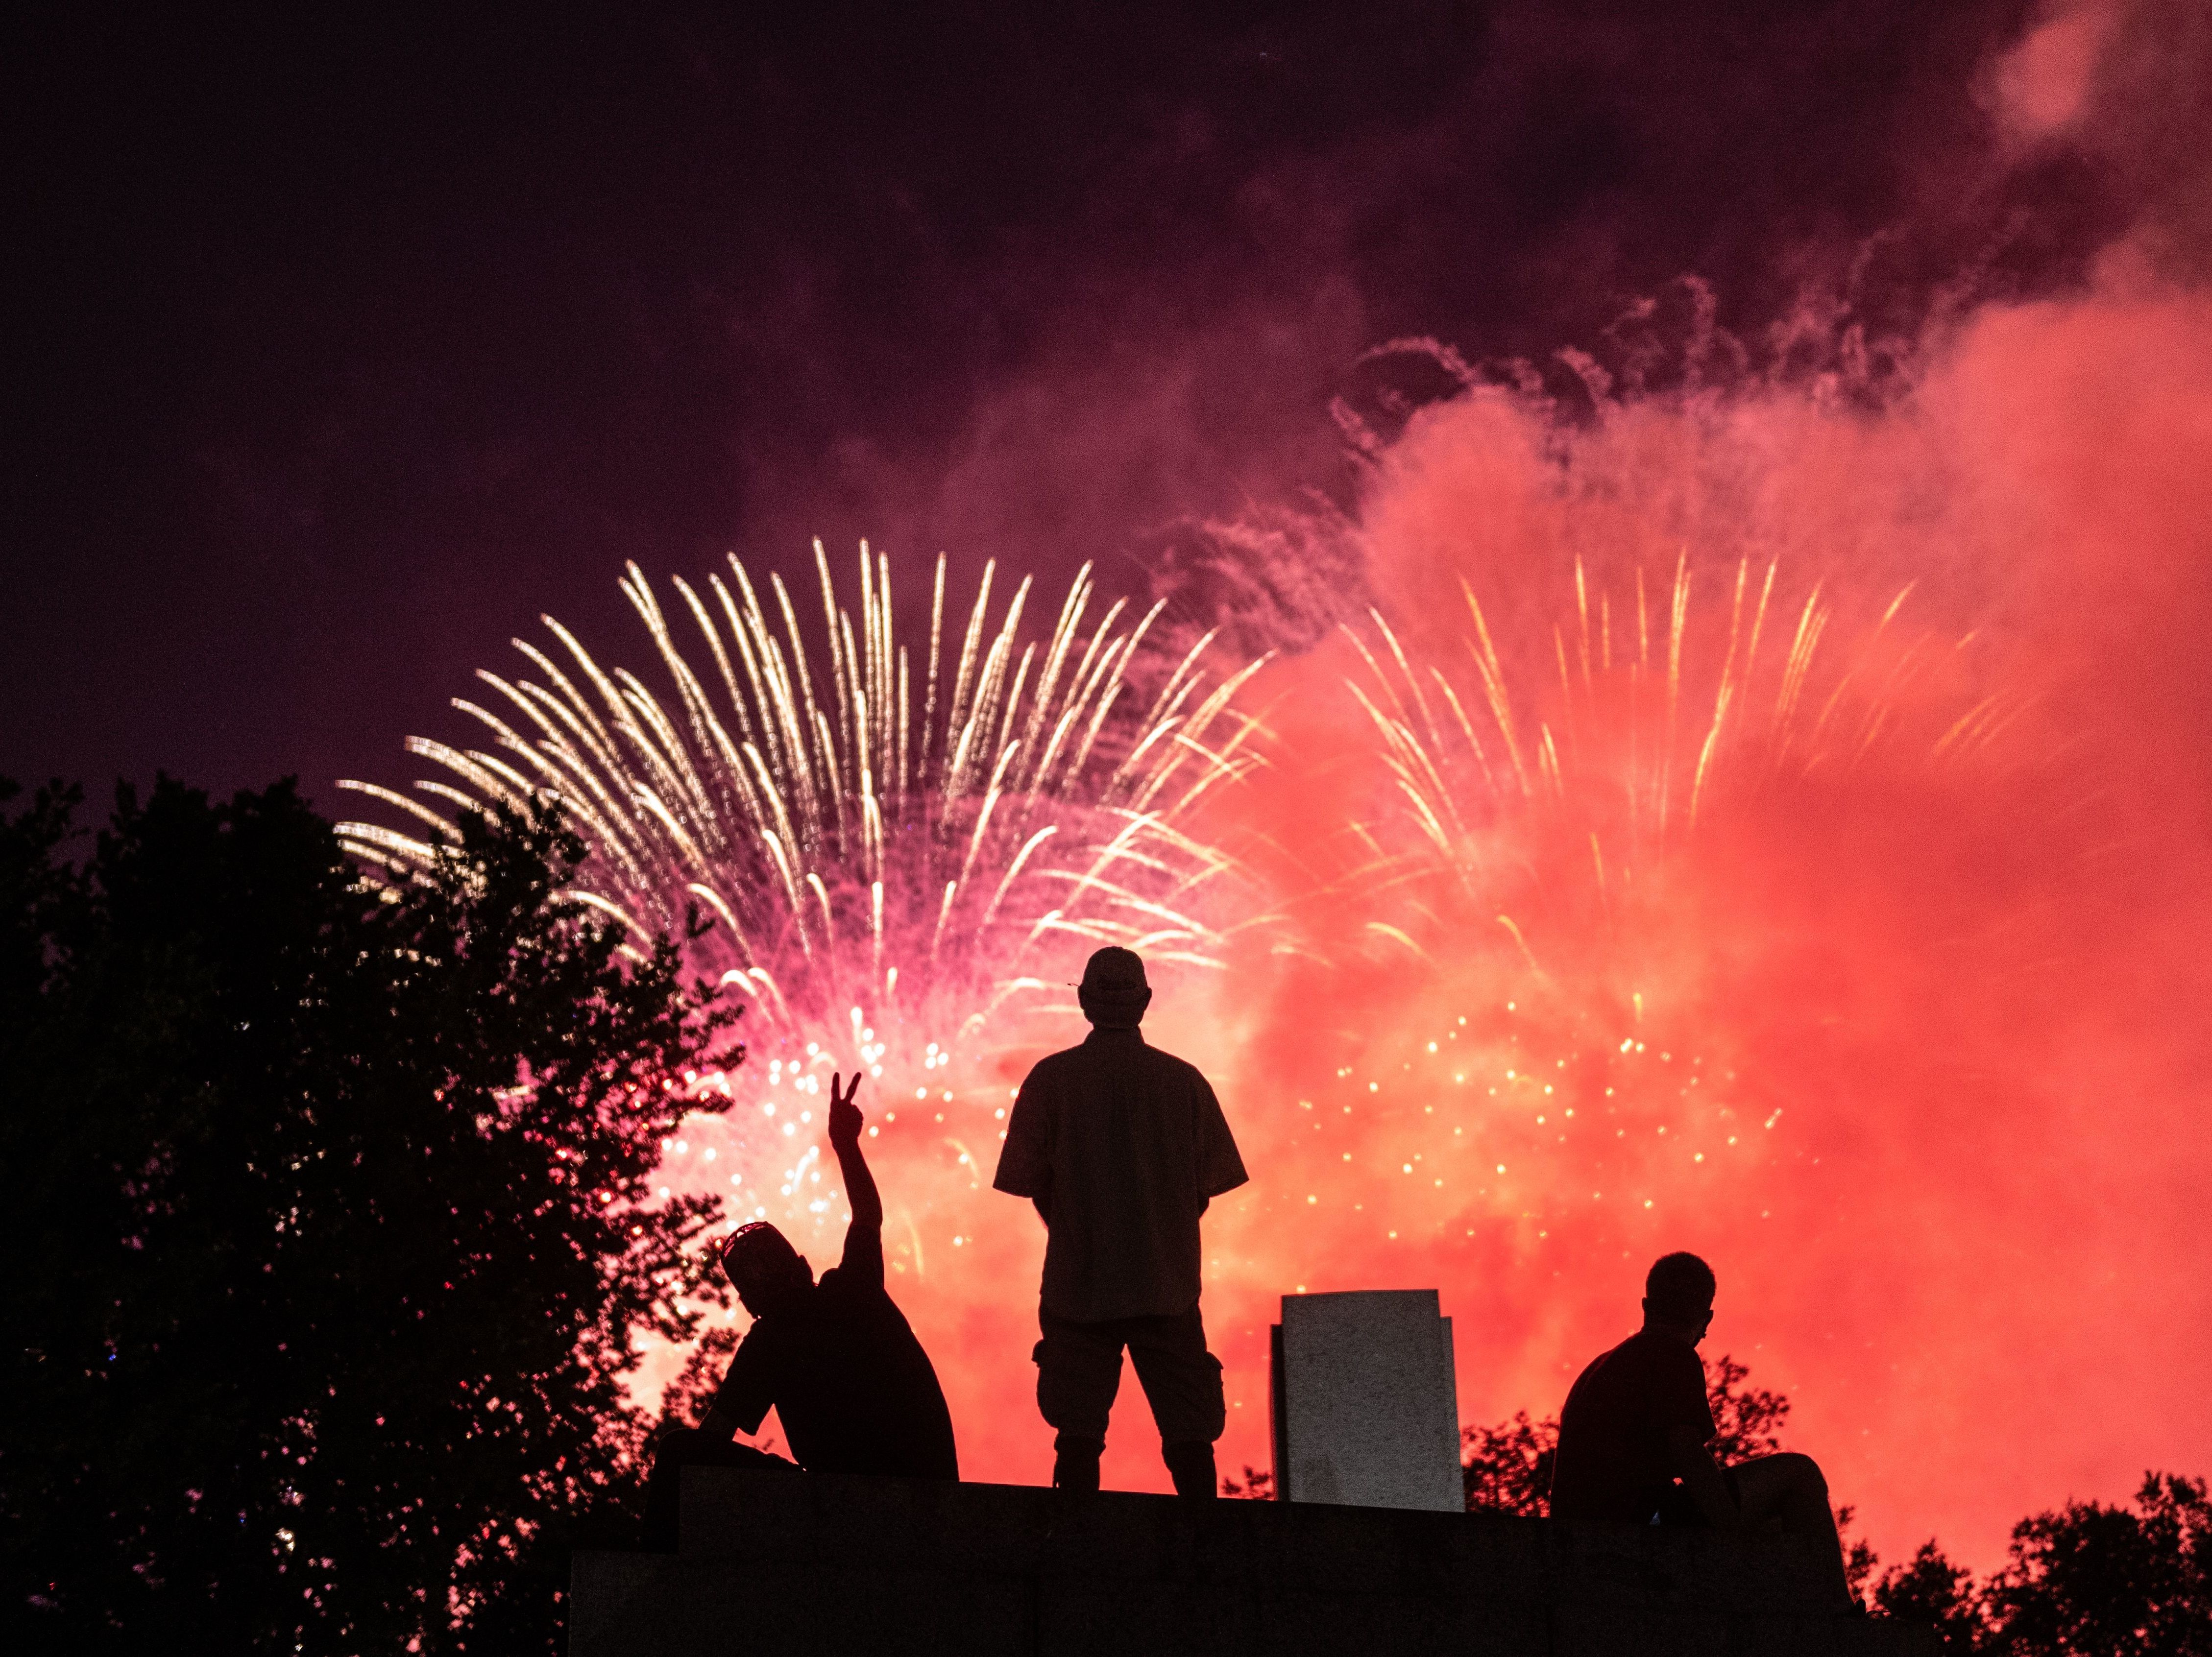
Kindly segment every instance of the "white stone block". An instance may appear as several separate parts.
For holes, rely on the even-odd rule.
[[[1281,1321],[1273,1331],[1271,1405],[1276,1493],[1279,1500],[1458,1512],[1464,1507],[1450,1320],[1441,1317],[1436,1290],[1363,1291],[1284,1296]]]

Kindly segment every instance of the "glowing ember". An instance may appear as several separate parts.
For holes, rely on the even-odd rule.
[[[1463,1419],[1556,1409],[1575,1369],[1633,1326],[1638,1272],[1665,1248],[1696,1248],[1722,1270],[1713,1341],[1794,1399],[1793,1430],[1893,1557],[1930,1535],[1989,1560],[2011,1520],[2062,1490],[2118,1495],[2152,1465],[2201,1465],[2212,1450],[2190,1399],[2212,1370],[2212,1286],[2194,1266],[2197,1199],[2212,1150],[2200,1004],[2212,883],[2201,834],[2202,633],[2212,482],[2203,448],[2212,325],[2197,300],[2102,299],[1983,318],[1923,368],[1913,395],[1876,414],[1793,387],[1606,405],[1576,430],[1514,397],[1475,391],[1421,416],[1381,461],[1361,518],[1381,618],[1267,677],[1276,764],[1239,796],[1300,871],[1298,954],[1232,963],[1247,996],[1214,1059],[1255,1181],[1212,1225],[1209,1321],[1226,1328],[1235,1411],[1223,1463],[1264,1462],[1265,1322],[1282,1291],[1439,1284],[1458,1334]]]
[[[569,893],[638,937],[682,929],[688,904],[720,923],[690,948],[693,960],[747,1003],[745,1067],[683,1077],[681,1086],[714,1107],[667,1145],[664,1189],[720,1194],[733,1219],[771,1218],[822,1267],[831,1263],[848,1213],[823,1150],[823,1076],[859,1068],[873,1083],[862,1096],[886,1196],[890,1270],[918,1287],[968,1242],[969,1208],[996,1162],[1015,1059],[1079,1032],[1070,986],[1091,948],[1121,943],[1176,973],[1215,967],[1225,936],[1258,913],[1228,856],[1188,829],[1202,801],[1255,764],[1236,694],[1261,663],[1218,678],[1209,669],[1210,637],[1160,664],[1143,658],[1160,605],[1132,621],[1126,599],[1097,608],[1087,569],[1076,576],[1045,639],[1024,638],[1025,579],[994,622],[988,566],[957,641],[947,636],[945,561],[937,566],[927,657],[913,660],[894,623],[889,561],[861,549],[858,613],[841,604],[817,543],[825,648],[811,659],[790,593],[773,574],[767,604],[734,558],[732,585],[675,583],[713,667],[703,676],[679,650],[649,585],[633,565],[623,588],[649,630],[676,693],[673,707],[627,669],[605,670],[568,630],[545,618],[569,665],[519,640],[537,680],[481,674],[507,710],[457,701],[495,739],[487,750],[411,738],[408,748],[445,769],[417,791],[459,809],[557,797],[592,849]],[[339,825],[348,850],[391,878],[405,878],[453,826],[420,800],[368,783],[344,782],[429,828],[429,840],[363,822]],[[644,1372],[649,1394],[677,1358],[662,1350]]]
[[[2203,1466],[2212,1285],[2197,1268],[2212,1114],[2203,1109],[2211,884],[2199,814],[2212,321],[2195,300],[2100,296],[1976,319],[1880,412],[1790,387],[1609,404],[1572,431],[1521,399],[1474,391],[1423,414],[1381,458],[1359,518],[1377,612],[1333,643],[1249,681],[1264,742],[1215,689],[1054,793],[1008,744],[1053,731],[1127,640],[1063,626],[1034,654],[976,618],[939,686],[931,738],[876,723],[901,683],[888,621],[837,627],[831,711],[754,696],[757,811],[692,725],[620,679],[592,707],[622,765],[583,756],[581,693],[520,691],[547,716],[535,748],[629,850],[595,864],[593,895],[657,924],[697,884],[728,907],[767,1040],[738,1076],[697,1079],[734,1102],[671,1144],[671,1187],[720,1189],[830,1263],[845,1211],[823,1162],[820,1072],[862,1062],[896,1293],[944,1375],[971,1477],[1038,1480],[1050,1460],[1029,1360],[1042,1234],[1028,1207],[988,1192],[1006,1106],[1029,1059],[1077,1030],[973,1017],[1023,976],[1021,950],[1107,938],[1227,964],[1164,987],[1146,1033],[1214,1076],[1254,1178],[1208,1216],[1206,1314],[1232,1405],[1222,1466],[1266,1462],[1266,1329],[1282,1292],[1438,1284],[1457,1332],[1463,1420],[1556,1408],[1575,1368],[1631,1326],[1643,1266],[1666,1248],[1697,1248],[1723,1276],[1713,1344],[1794,1398],[1793,1430],[1893,1557],[1930,1534],[1985,1563],[2013,1518],[2071,1494],[2118,1495],[2148,1466]],[[1105,1465],[1109,1484],[1159,1488],[1146,1413],[1127,1388]],[[1146,806],[1146,768],[1191,744],[1175,813],[1086,880]],[[778,801],[815,862],[785,871],[764,841]],[[830,798],[865,765],[883,830]],[[526,779],[510,749],[459,756],[512,789]],[[814,770],[778,772],[763,731],[772,717]],[[742,596],[720,593],[763,663],[770,632]],[[1048,823],[1091,859],[1023,850]],[[946,1001],[913,994],[934,947]],[[956,765],[954,725],[992,738]],[[1279,912],[1288,926],[1239,937],[1235,921]],[[1212,847],[1267,844],[1243,869]]]

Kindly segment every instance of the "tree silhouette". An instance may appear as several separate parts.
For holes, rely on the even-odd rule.
[[[2130,1508],[2080,1502],[2023,1520],[2014,1528],[2008,1564],[1980,1583],[1929,1540],[1911,1560],[1877,1575],[1879,1559],[1863,1540],[1850,1543],[1845,1568],[1852,1587],[1887,1616],[1934,1625],[1945,1657],[2212,1657],[2212,1507],[2204,1481],[2150,1472]],[[1521,1411],[1506,1422],[1463,1429],[1463,1479],[1468,1509],[1547,1518],[1559,1423]],[[1724,1464],[1778,1451],[1790,1406],[1785,1395],[1747,1387],[1747,1369],[1723,1354],[1708,1368],[1709,1398],[1719,1430],[1713,1449]],[[1838,1509],[1838,1529],[1848,1529],[1853,1509]]]
[[[1559,1429],[1555,1418],[1532,1421],[1524,1410],[1505,1423],[1462,1429],[1463,1484],[1467,1508],[1471,1511],[1497,1511],[1528,1517],[1547,1517]]]
[[[1929,1541],[1910,1563],[1885,1575],[1873,1590],[1875,1605],[1893,1615],[1936,1623],[1947,1657],[2206,1657],[2212,1653],[2212,1508],[2203,1480],[2148,1472],[2132,1506],[2078,1502],[2024,1520],[2014,1528],[2008,1563],[1979,1586]]]
[[[1987,1632],[1972,1573],[1952,1563],[1932,1540],[1923,1545],[1911,1561],[1884,1574],[1874,1587],[1870,1598],[1875,1607],[1893,1618],[1935,1625],[1944,1657],[1970,1657]]]
[[[1224,1498],[1268,1501],[1276,1499],[1273,1472],[1270,1470],[1258,1469],[1248,1464],[1243,1466],[1242,1478],[1224,1475],[1221,1483],[1221,1494]]]
[[[711,1200],[655,1200],[647,1181],[681,1107],[666,1082],[709,1055],[736,1015],[681,981],[672,943],[626,962],[615,931],[557,895],[581,845],[550,816],[476,820],[426,880],[374,891],[288,783],[222,804],[164,779],[142,805],[128,789],[88,849],[70,828],[74,792],[48,788],[0,824],[0,1161],[11,1175],[0,1232],[11,1270],[1,1315],[10,1407],[0,1417],[0,1554],[15,1650],[552,1650],[569,1547],[631,1500],[644,1419],[625,1399],[637,1338],[684,1339],[696,1325],[678,1296],[715,1299],[685,1247],[716,1216]]]

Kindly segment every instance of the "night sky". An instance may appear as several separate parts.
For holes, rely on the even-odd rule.
[[[13,23],[8,581],[0,621],[0,775],[148,781],[157,768],[222,791],[292,774],[329,810],[337,775],[393,778],[403,733],[452,727],[444,703],[549,609],[593,637],[635,640],[613,581],[626,558],[665,578],[738,552],[755,566],[804,570],[812,535],[843,555],[863,535],[919,570],[941,549],[962,578],[994,555],[1055,577],[1096,558],[1109,590],[1142,592],[1152,564],[1194,526],[1348,489],[1332,399],[1378,397],[1371,346],[1427,335],[1483,360],[1602,346],[1624,307],[1691,274],[1711,283],[1724,325],[1749,337],[1872,250],[1853,290],[1872,323],[1907,332],[1963,270],[1985,291],[2060,287],[2130,207],[2120,185],[2075,156],[1996,170],[1978,66],[2024,26],[2022,4],[1619,4],[1116,7],[804,8],[789,18],[302,11]]]
[[[6,585],[0,586],[0,777],[148,784],[158,769],[224,792],[291,775],[333,816],[340,778],[408,783],[407,735],[482,741],[449,703],[550,611],[614,664],[652,661],[619,574],[702,578],[729,552],[796,581],[810,633],[817,535],[848,583],[859,538],[888,550],[909,639],[940,550],[960,596],[993,557],[1042,577],[1040,609],[1090,560],[1104,598],[1167,598],[1172,637],[1221,622],[1239,659],[1269,647],[1267,767],[1204,832],[1268,853],[1246,958],[1164,994],[1148,1029],[1216,1076],[1255,1180],[1208,1217],[1207,1320],[1231,1381],[1225,1470],[1262,1459],[1267,1324],[1286,1290],[1439,1284],[1456,1323],[1463,1420],[1555,1410],[1576,1368],[1626,1332],[1644,1262],[1691,1246],[1720,1266],[1729,1350],[1797,1404],[1790,1429],[1892,1560],[1934,1533],[1984,1566],[2024,1512],[2133,1489],[2146,1465],[2203,1474],[2212,1326],[2202,1223],[2212,1150],[2212,14],[2197,0],[1668,4],[1500,4],[795,9],[793,16],[276,13],[10,23]],[[1030,1411],[1034,1217],[987,1190],[981,1165],[1032,1051],[954,1008],[939,1027],[884,991],[880,1150],[899,1302],[940,1363],[970,1477],[1042,1478],[1048,1440]],[[1410,897],[1330,861],[1411,830],[1376,726],[1344,691],[1372,665],[1327,627],[1376,599],[1421,666],[1477,704],[1460,580],[1472,574],[1564,805],[1466,782],[1464,832]],[[831,1205],[794,1163],[795,1048],[673,1143],[665,1177],[768,1205],[826,1251]],[[1779,607],[1832,604],[1817,729],[1791,727],[1780,621],[1736,655],[1743,581],[1771,560]],[[1692,774],[1694,833],[1635,817],[1656,751]],[[1686,651],[1631,628],[1644,579],[1680,570]],[[1127,1387],[1107,1482],[1162,1482]],[[1625,683],[1622,750],[1590,710]],[[1662,726],[1642,676],[1673,652]],[[1254,918],[1202,892],[1218,938]]]

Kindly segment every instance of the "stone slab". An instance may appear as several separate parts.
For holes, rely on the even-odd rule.
[[[1463,1508],[1450,1320],[1441,1317],[1436,1290],[1358,1291],[1284,1296],[1281,1323],[1273,1332],[1271,1408],[1277,1492],[1287,1502],[1456,1512]]]

